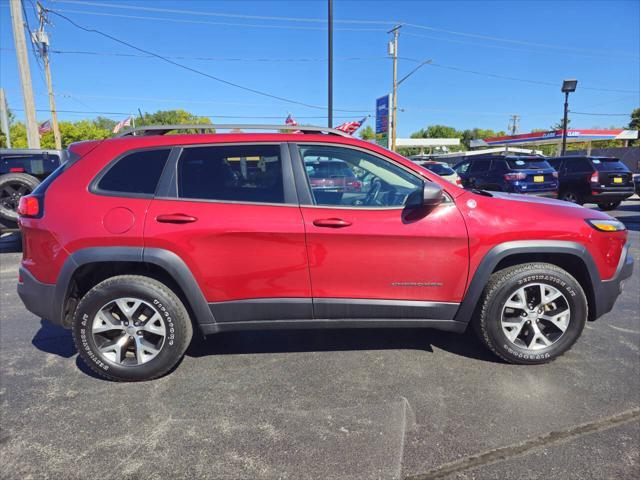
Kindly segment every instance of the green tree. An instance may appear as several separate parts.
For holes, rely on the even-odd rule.
[[[635,130],[640,130],[640,108],[637,108],[632,111],[630,115],[631,119],[629,124],[627,128]]]
[[[164,125],[207,124],[211,124],[211,121],[208,117],[198,116],[181,109],[172,110],[158,111],[154,113],[145,112],[142,116],[135,119],[136,126]],[[196,133],[194,131],[190,133]]]
[[[366,141],[370,141],[375,139],[375,133],[373,128],[369,125],[368,125],[362,129],[359,133],[360,138]]]

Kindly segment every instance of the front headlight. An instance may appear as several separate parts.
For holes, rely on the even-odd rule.
[[[626,229],[625,225],[621,222],[617,220],[602,220],[588,219],[585,221],[595,229],[600,231],[609,232],[614,232],[627,230]]]

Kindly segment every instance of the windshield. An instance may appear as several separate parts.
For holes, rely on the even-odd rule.
[[[438,175],[451,175],[455,173],[451,168],[445,165],[440,164],[436,163],[422,163],[421,165],[425,168]]]
[[[521,158],[522,159],[507,159],[507,163],[510,169],[518,170],[531,169],[550,169],[552,168],[546,160]]]
[[[625,164],[622,163],[619,159],[613,158],[591,158],[592,163],[596,170],[601,171],[610,171],[627,172],[629,171]]]

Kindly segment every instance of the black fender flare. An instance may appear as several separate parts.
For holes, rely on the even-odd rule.
[[[455,320],[467,323],[471,320],[473,313],[485,287],[496,266],[504,259],[510,256],[520,254],[542,254],[549,253],[573,255],[581,260],[586,266],[594,293],[594,302],[598,299],[597,291],[600,284],[600,274],[592,257],[585,247],[579,243],[575,242],[555,240],[525,240],[505,242],[497,245],[487,252],[476,269],[470,282],[462,302],[455,316]],[[597,304],[594,311],[598,311]]]
[[[104,262],[124,262],[147,263],[153,264],[165,270],[181,288],[186,298],[198,324],[208,324],[215,323],[214,317],[202,292],[191,271],[182,259],[176,254],[168,250],[157,248],[131,247],[92,247],[79,250],[70,255],[64,263],[57,280],[55,289],[53,310],[59,319],[64,323],[64,314],[65,302],[70,292],[71,280],[77,269],[85,264]]]

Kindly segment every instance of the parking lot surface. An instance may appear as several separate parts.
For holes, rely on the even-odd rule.
[[[70,333],[26,312],[15,291],[20,254],[6,241],[0,261],[0,469],[2,478],[129,479],[191,478],[233,479],[274,478],[290,479],[492,478],[562,479],[640,478],[640,199],[634,197],[612,213],[628,225],[636,267],[613,311],[587,327],[582,337],[569,353],[547,366],[517,366],[501,363],[471,336],[424,330],[340,330],[243,332],[220,334],[194,344],[174,373],[153,382],[121,384],[98,379],[78,359]]]

